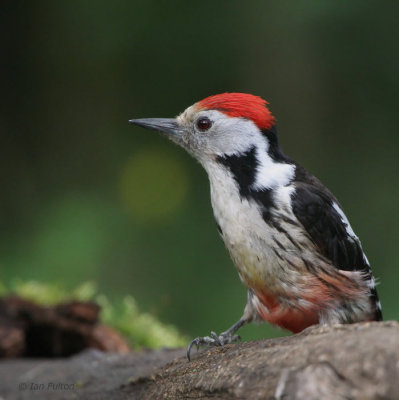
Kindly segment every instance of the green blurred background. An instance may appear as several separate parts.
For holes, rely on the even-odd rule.
[[[142,309],[154,312],[164,322],[172,323],[190,337],[224,330],[240,317],[247,296],[215,228],[209,198],[208,180],[200,166],[179,148],[152,132],[128,125],[129,118],[174,116],[199,99],[223,91],[249,92],[267,98],[277,118],[284,150],[318,176],[337,195],[362,242],[378,280],[385,319],[398,319],[399,242],[398,125],[399,82],[398,31],[399,2],[356,1],[135,1],[3,1],[0,19],[2,29],[0,131],[0,280],[10,282],[16,279],[58,282],[68,288],[87,280],[98,282],[99,290],[112,298],[132,294]],[[243,328],[243,339],[282,335],[281,331],[263,325]]]

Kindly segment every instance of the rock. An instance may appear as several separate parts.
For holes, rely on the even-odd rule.
[[[69,358],[55,359],[8,359],[0,362],[0,400],[6,399],[11,400],[15,399],[24,400],[90,399],[101,400],[123,399],[130,398],[126,393],[130,387],[130,381],[136,381],[152,375],[155,369],[164,365],[178,357],[183,361],[184,350],[180,349],[170,350],[144,351],[126,354],[114,353],[106,353],[96,350],[87,350],[78,355]]]

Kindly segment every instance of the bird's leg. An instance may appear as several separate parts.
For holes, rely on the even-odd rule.
[[[223,332],[218,336],[215,332],[211,331],[211,336],[198,337],[191,341],[187,349],[187,357],[190,362],[190,354],[191,350],[194,345],[196,346],[198,352],[200,345],[215,346],[221,346],[238,341],[241,339],[239,335],[234,334],[248,321],[242,318],[227,330]]]

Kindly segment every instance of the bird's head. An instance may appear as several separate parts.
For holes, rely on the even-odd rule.
[[[267,102],[258,96],[241,93],[224,93],[205,98],[189,107],[176,118],[171,119],[159,118],[137,119],[129,121],[130,123],[150,129],[156,130],[165,134],[173,141],[184,148],[205,165],[218,157],[244,153],[255,147],[261,147],[267,152],[275,152],[278,147],[277,134],[274,128],[275,124],[275,119],[267,107]]]

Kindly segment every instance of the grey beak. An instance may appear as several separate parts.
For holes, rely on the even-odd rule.
[[[182,129],[178,125],[176,119],[170,118],[147,118],[143,119],[135,119],[129,120],[129,123],[135,125],[145,128],[165,133],[172,135],[179,135],[182,133]]]

